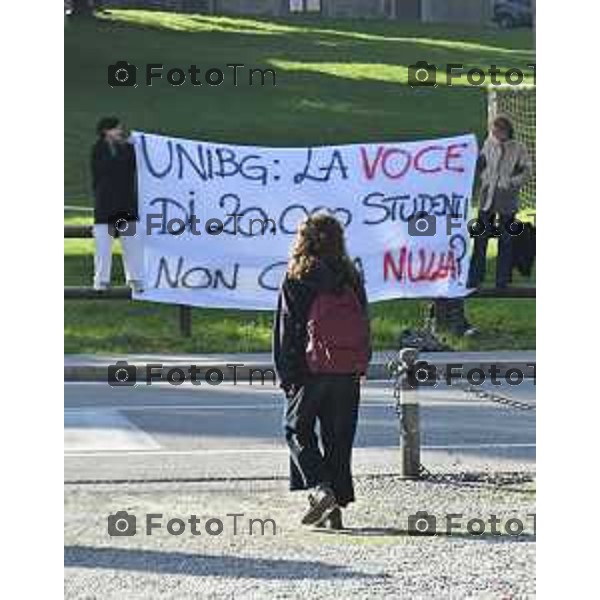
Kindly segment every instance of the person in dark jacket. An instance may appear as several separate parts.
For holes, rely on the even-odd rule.
[[[334,218],[324,213],[309,218],[300,225],[286,274],[280,290],[274,326],[274,363],[286,398],[285,429],[286,439],[290,449],[290,490],[310,490],[308,510],[303,519],[303,523],[342,529],[341,509],[355,500],[351,470],[351,456],[357,421],[360,392],[360,373],[349,373],[321,375],[312,373],[307,365],[308,321],[312,304],[321,292],[341,293],[351,289],[359,303],[360,317],[364,319],[366,334],[365,354],[370,358],[367,299],[362,277],[346,253],[343,226]],[[319,421],[321,452],[315,429],[316,421]],[[347,327],[357,327],[359,323],[348,323]]]
[[[523,232],[513,240],[512,265],[512,269],[516,269],[524,277],[531,278],[535,261],[536,253],[536,227],[531,223],[524,223]]]
[[[142,291],[143,287],[141,241],[135,234],[136,230],[134,222],[138,220],[135,153],[133,147],[127,140],[124,129],[117,117],[104,117],[97,123],[97,140],[92,149],[91,158],[92,185],[95,203],[94,210],[94,235],[96,244],[94,288],[100,290],[106,289],[110,286],[112,259],[112,241],[116,236],[121,239],[123,250],[123,261],[128,284],[136,291]]]

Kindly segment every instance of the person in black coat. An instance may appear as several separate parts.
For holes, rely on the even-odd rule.
[[[91,171],[94,200],[94,235],[96,243],[94,287],[99,290],[106,289],[110,286],[112,259],[112,240],[116,237],[120,237],[123,247],[123,260],[128,284],[136,291],[142,291],[143,287],[141,241],[136,235],[135,223],[138,219],[135,152],[133,146],[128,142],[123,126],[117,117],[104,117],[97,123],[97,139],[92,148],[91,157]]]
[[[362,276],[346,253],[343,228],[335,218],[324,213],[309,218],[300,226],[286,275],[280,289],[273,333],[273,347],[275,367],[286,398],[285,433],[290,452],[290,490],[309,490],[309,508],[301,522],[338,529],[342,528],[342,509],[355,500],[351,470],[351,457],[358,416],[361,372],[344,372],[332,374],[323,374],[312,372],[307,360],[307,350],[311,347],[310,332],[314,315],[311,309],[316,300],[325,296],[353,295],[356,313],[353,322],[343,323],[343,328],[363,331],[359,343],[364,365],[371,355],[366,292]],[[318,420],[321,450],[315,430]],[[335,353],[335,343],[326,350]]]

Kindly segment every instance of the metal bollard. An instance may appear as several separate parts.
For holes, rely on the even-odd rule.
[[[399,378],[397,385],[397,399],[400,418],[400,430],[402,455],[401,468],[401,476],[406,479],[420,479],[421,462],[420,457],[420,429],[419,408],[416,389],[409,384],[408,376],[418,359],[418,350],[414,348],[405,348],[400,350],[396,364],[396,371]]]

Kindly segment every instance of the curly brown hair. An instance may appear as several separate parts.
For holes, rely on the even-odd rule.
[[[300,279],[306,276],[316,265],[321,260],[326,260],[335,264],[349,284],[355,284],[359,277],[357,270],[347,253],[343,227],[339,221],[327,213],[318,213],[305,219],[298,228],[296,238],[293,245],[287,271],[289,277],[293,279]]]

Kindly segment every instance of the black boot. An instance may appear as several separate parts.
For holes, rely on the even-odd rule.
[[[341,508],[337,507],[329,514],[327,520],[326,518],[326,523],[329,529],[336,530],[342,530],[343,528],[342,516],[342,512]]]
[[[306,525],[315,525],[325,520],[336,506],[337,508],[335,495],[329,486],[321,484],[313,492],[309,494],[309,509],[304,515],[301,522]]]
[[[332,510],[326,518],[316,524],[315,527],[324,529],[339,530],[343,529],[342,514],[342,509],[338,506]]]

